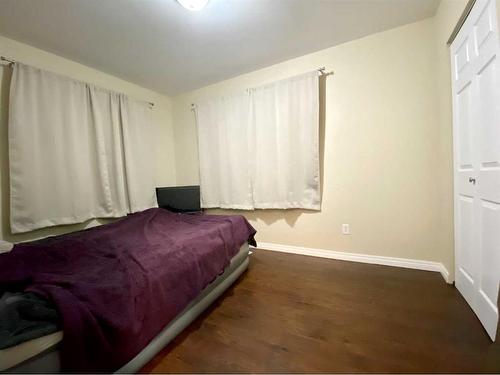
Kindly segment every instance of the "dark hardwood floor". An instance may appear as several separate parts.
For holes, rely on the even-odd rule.
[[[249,271],[210,308],[140,371],[145,373],[250,373],[391,372],[403,373],[430,372],[462,373],[500,372],[500,345],[491,342],[474,314],[454,287],[446,284],[438,273],[362,264],[258,250],[252,254]]]

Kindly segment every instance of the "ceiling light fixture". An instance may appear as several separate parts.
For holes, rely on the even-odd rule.
[[[183,6],[185,8],[191,11],[199,11],[203,9],[207,4],[209,0],[177,0],[179,4]]]

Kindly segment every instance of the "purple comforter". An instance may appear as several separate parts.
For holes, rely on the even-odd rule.
[[[150,209],[130,216],[114,223],[79,232],[16,245],[10,253],[0,255],[0,290],[24,290],[34,292],[47,298],[55,304],[61,315],[64,334],[61,350],[63,371],[115,371],[137,354],[212,281],[221,273],[245,241],[254,242],[253,237],[256,232],[242,216],[179,215],[162,209]]]

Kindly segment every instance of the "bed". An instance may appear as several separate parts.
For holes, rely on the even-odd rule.
[[[254,244],[255,231],[242,216],[191,215],[177,214],[161,209],[150,209],[111,224],[72,234],[15,246],[11,252],[0,256],[0,268],[8,271],[0,275],[0,291],[15,286],[44,297],[53,302],[61,313],[63,329],[0,351],[0,369],[6,369],[10,372],[51,372],[70,371],[135,373],[188,325],[232,284],[248,267],[249,243]],[[98,262],[102,279],[97,281],[84,273],[93,272],[86,268],[89,261]],[[38,265],[47,255],[50,259],[49,266]],[[116,293],[116,281],[127,285]]]

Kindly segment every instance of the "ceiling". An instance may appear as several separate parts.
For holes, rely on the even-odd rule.
[[[206,8],[199,12],[191,12],[182,7],[174,0],[0,0],[0,34],[54,53],[168,95],[175,95],[286,60],[428,17],[435,13],[440,0],[210,0]]]

